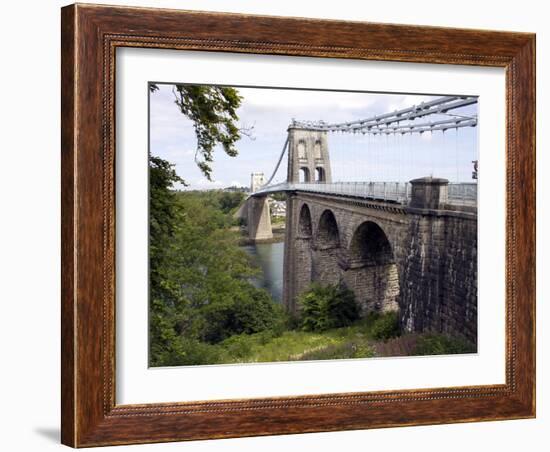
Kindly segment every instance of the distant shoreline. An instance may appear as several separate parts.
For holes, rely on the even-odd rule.
[[[250,239],[246,236],[242,236],[239,240],[239,246],[250,246],[256,244],[265,244],[280,243],[285,241],[285,227],[275,227],[272,229],[273,237],[268,239],[256,240]]]

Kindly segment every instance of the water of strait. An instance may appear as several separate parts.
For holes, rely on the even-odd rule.
[[[266,289],[271,295],[274,301],[278,303],[282,303],[283,283],[284,242],[276,243],[258,243],[241,247],[252,257],[253,262],[261,268],[262,272],[257,276],[251,279],[252,284],[256,287]]]

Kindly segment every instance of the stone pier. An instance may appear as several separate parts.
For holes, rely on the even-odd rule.
[[[251,240],[264,240],[273,238],[270,209],[267,196],[263,197],[250,197],[247,201],[247,221],[248,235]]]

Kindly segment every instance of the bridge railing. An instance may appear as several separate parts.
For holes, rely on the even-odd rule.
[[[450,204],[461,205],[476,205],[477,201],[477,183],[450,183],[448,186],[448,198]]]
[[[325,183],[321,182],[311,183],[283,183],[262,187],[256,194],[267,194],[285,191],[295,191],[295,190],[329,194],[342,196],[349,196],[367,199],[396,202],[405,205],[409,203],[411,196],[411,184],[408,182],[339,182]],[[477,183],[452,183],[448,185],[448,200],[449,204],[458,205],[466,205],[475,206],[477,201]]]
[[[406,203],[410,195],[410,184],[401,182],[335,182],[331,183],[307,183],[293,184],[297,190],[343,195],[387,201],[392,201],[400,203]]]

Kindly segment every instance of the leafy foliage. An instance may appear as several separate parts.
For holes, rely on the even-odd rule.
[[[311,288],[300,296],[298,300],[301,311],[302,329],[309,331],[323,331],[328,329],[341,327],[349,325],[359,318],[359,310],[356,302],[354,293],[350,290],[342,286],[330,285],[322,286],[318,284],[312,284]]]
[[[385,313],[372,313],[368,314],[374,319],[371,332],[373,338],[377,340],[387,340],[399,336],[400,332],[399,317],[397,312],[389,312]]]
[[[231,213],[237,209],[241,204],[244,200],[246,196],[244,192],[222,192],[219,197],[219,206],[222,212],[228,214],[226,213]]]
[[[181,209],[176,202],[176,194],[168,188],[174,183],[183,182],[176,173],[172,165],[167,161],[151,156],[150,161],[150,213],[149,224],[150,244],[149,249],[150,271],[150,277],[153,297],[178,297],[174,292],[176,288],[166,283],[173,249],[173,238],[177,230],[177,225],[182,215]]]
[[[212,169],[211,165],[214,159],[214,150],[217,145],[221,145],[226,154],[232,157],[237,155],[238,151],[235,145],[242,135],[246,135],[250,137],[252,128],[239,128],[237,111],[241,104],[243,99],[236,88],[216,86],[175,84],[172,90],[175,97],[175,103],[182,114],[192,121],[197,141],[197,146],[195,156],[195,162],[207,179],[211,181]],[[151,94],[159,90],[159,86],[155,83],[149,83],[149,90]]]
[[[205,306],[201,311],[204,321],[204,326],[201,333],[203,340],[210,343],[216,343],[234,335],[255,333],[275,328],[283,322],[283,313],[281,308],[272,301],[266,292],[250,286],[240,291],[233,297]]]
[[[249,257],[238,245],[238,236],[229,230],[234,221],[228,212],[237,202],[237,197],[228,197],[221,191],[195,192],[176,192],[170,189],[174,182],[181,182],[170,163],[156,157],[150,158],[150,363],[154,366],[204,362],[214,358],[213,351],[201,343],[219,341],[232,334],[253,333],[275,326],[282,314],[266,292],[252,286],[248,279],[257,272],[251,265]],[[206,354],[198,362],[199,350]]]
[[[188,85],[176,84],[174,88],[175,102],[181,112],[192,121],[197,141],[197,147],[195,157],[195,162],[206,177],[211,180],[212,166],[214,149],[219,143],[227,155],[234,157],[239,153],[235,144],[241,137],[242,130],[237,125],[238,120],[237,109],[241,106],[242,98],[236,89],[229,87],[198,85]]]

